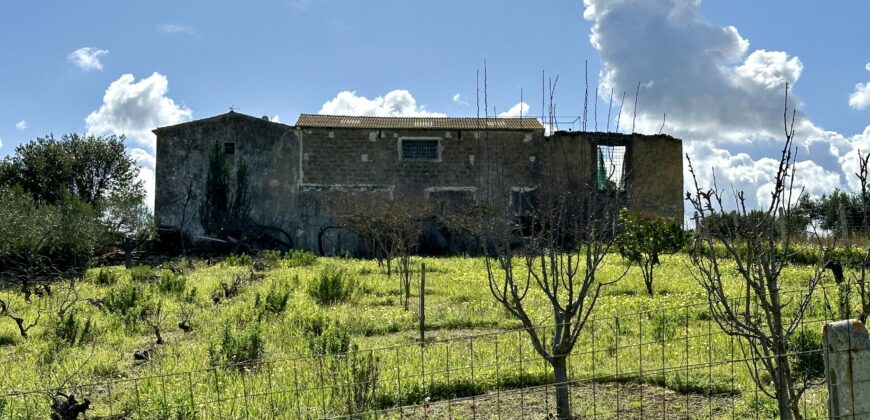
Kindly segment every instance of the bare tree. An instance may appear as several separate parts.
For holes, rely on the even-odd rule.
[[[694,191],[686,195],[695,212],[696,230],[695,246],[691,255],[693,276],[707,292],[708,306],[712,317],[726,334],[741,338],[750,374],[758,387],[764,394],[777,400],[780,419],[801,419],[799,400],[810,384],[793,373],[789,358],[789,340],[801,324],[815,287],[821,279],[822,265],[817,265],[809,279],[804,293],[797,297],[784,297],[780,277],[791,250],[789,222],[797,216],[793,205],[799,197],[793,197],[794,188],[795,162],[793,143],[795,111],[788,119],[788,88],[786,84],[784,122],[785,137],[770,202],[760,219],[750,221],[743,192],[734,192],[738,216],[753,225],[748,228],[738,228],[720,220],[729,220],[718,216],[724,214],[723,195],[714,178],[712,187],[704,191],[699,185],[694,169],[689,160],[689,168],[694,181]],[[726,266],[714,250],[717,244],[725,248],[728,258],[732,260],[743,286],[738,296],[728,296],[724,272],[731,272],[730,264]]]
[[[346,197],[351,201],[339,207],[346,210],[338,216],[342,226],[354,232],[370,246],[373,253],[377,258],[386,260],[388,275],[391,275],[391,261],[396,260],[403,306],[405,310],[409,310],[411,295],[411,258],[417,252],[422,232],[422,222],[431,217],[432,209],[400,193],[390,199],[374,196],[360,196]]]
[[[870,173],[868,173],[868,163],[870,163],[870,153],[864,154],[859,151],[858,156],[859,169],[856,175],[860,184],[860,198],[862,206],[862,225],[863,233],[868,245],[859,270],[852,273],[852,279],[857,287],[860,301],[860,310],[858,317],[861,322],[865,324],[870,312],[870,285],[867,278],[867,268],[870,263],[870,213],[870,182]],[[850,284],[841,285],[841,293],[846,296],[841,298],[841,312],[845,312],[847,317],[850,307],[849,296],[851,295]],[[835,273],[838,283],[842,283],[843,275],[843,269],[838,261],[828,261],[825,267],[831,269]]]

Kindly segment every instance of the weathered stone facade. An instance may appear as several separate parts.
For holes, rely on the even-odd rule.
[[[545,137],[543,126],[532,118],[491,119],[342,117],[303,115],[294,127],[232,112],[219,116],[156,129],[157,145],[155,216],[159,226],[178,229],[196,239],[204,234],[197,215],[203,199],[209,154],[214,146],[224,148],[226,165],[232,170],[243,160],[250,170],[251,217],[257,224],[276,228],[293,247],[315,250],[323,246],[323,228],[336,226],[334,197],[349,194],[377,194],[389,201],[398,195],[423,202],[441,196],[477,201],[508,195],[510,191],[530,191],[539,187],[546,168],[558,167],[582,175],[593,186],[603,167],[622,168],[612,183],[624,192],[630,211],[676,218],[682,218],[682,141],[663,135],[652,136],[560,131]],[[327,253],[348,252],[350,234],[334,228],[329,234]]]

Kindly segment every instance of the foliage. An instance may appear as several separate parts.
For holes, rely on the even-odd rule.
[[[85,267],[97,247],[105,241],[93,207],[67,193],[62,193],[55,203],[41,203],[35,199],[19,187],[14,187],[0,187],[0,268],[12,276],[31,276],[38,275],[50,268],[60,269]]]
[[[113,196],[144,196],[144,187],[138,179],[138,169],[135,162],[126,152],[124,144],[124,137],[110,136],[103,137],[68,134],[57,140],[52,136],[42,137],[16,147],[14,154],[6,158],[4,165],[0,165],[0,186],[9,186],[18,185],[40,203],[58,204],[73,196],[82,202],[100,209],[104,201]]]
[[[132,281],[138,283],[146,283],[151,282],[157,279],[156,271],[151,267],[146,265],[136,265],[128,270]]]
[[[356,344],[353,344],[347,356],[348,381],[346,397],[348,412],[353,413],[358,413],[367,411],[375,408],[379,378],[380,360],[370,352],[361,352]]]
[[[212,344],[209,348],[209,354],[213,365],[221,364],[228,368],[240,369],[251,368],[263,357],[265,350],[265,344],[260,326],[255,324],[244,329],[238,332],[231,331],[229,325],[225,326],[222,337],[218,343]]]
[[[113,270],[101,267],[98,272],[96,279],[96,283],[100,285],[108,286],[113,285],[117,282],[119,277],[117,273]]]
[[[838,234],[859,232],[863,228],[865,219],[865,209],[862,197],[859,193],[851,194],[835,188],[830,194],[825,194],[820,197],[814,198],[807,195],[802,196],[797,205],[797,210],[809,221],[817,224],[821,228]]]
[[[262,305],[263,310],[277,315],[282,313],[286,310],[292,289],[285,282],[273,282],[261,304],[259,294],[256,295],[257,302]]]
[[[210,153],[203,200],[200,209],[200,222],[206,233],[222,237],[226,235],[240,232],[248,225],[251,206],[248,178],[247,167],[243,160],[239,160],[235,175],[235,184],[231,189],[232,177],[226,161],[226,157],[219,143],[215,143]]]
[[[89,341],[93,338],[94,330],[94,326],[90,317],[86,318],[83,322],[76,311],[72,310],[58,318],[54,325],[53,332],[56,339],[69,345],[78,345]]]
[[[226,258],[224,262],[229,266],[236,267],[248,267],[252,266],[254,262],[253,258],[249,255],[243,253],[239,255],[230,255]]]
[[[123,317],[133,314],[135,308],[146,299],[146,295],[141,286],[130,283],[125,283],[114,287],[109,290],[103,299],[103,304],[107,311]]]
[[[186,288],[186,278],[182,275],[166,269],[159,277],[157,285],[159,292],[166,294],[172,294],[180,296],[183,294]]]
[[[801,329],[789,338],[789,353],[794,354],[792,364],[794,374],[802,378],[808,379],[824,377],[824,352],[821,333],[813,329]]]
[[[617,238],[617,248],[622,257],[635,264],[641,268],[648,294],[653,296],[653,277],[654,267],[660,264],[660,255],[669,254],[678,252],[689,244],[690,236],[677,222],[658,218],[650,218],[629,214],[624,208],[620,214],[623,231]]]
[[[306,331],[305,336],[307,340],[309,349],[312,355],[318,356],[327,355],[333,355],[347,353],[351,348],[351,336],[349,331],[341,324],[334,321],[327,320],[322,329],[315,329],[310,331]]]
[[[355,289],[355,281],[348,274],[346,270],[337,267],[333,265],[328,265],[319,271],[318,275],[307,283],[307,292],[316,302],[322,305],[331,305],[344,302],[351,297]]]
[[[295,249],[288,252],[284,257],[284,261],[286,261],[286,265],[291,268],[298,267],[305,267],[314,265],[317,261],[317,256],[311,253],[304,250],[297,250]]]

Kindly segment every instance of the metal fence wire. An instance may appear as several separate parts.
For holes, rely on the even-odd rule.
[[[55,394],[74,395],[77,401],[90,400],[90,407],[80,418],[525,418],[536,419],[556,415],[552,369],[534,349],[524,328],[377,348],[321,356],[262,360],[253,364],[122,379],[70,386],[60,389],[4,392],[0,398],[0,418],[49,418]],[[568,361],[571,410],[580,418],[776,418],[776,403],[750,378],[750,367],[761,360],[750,353],[744,339],[724,333],[710,316],[706,304],[692,304],[589,319]],[[795,373],[808,388],[798,403],[805,418],[827,418],[827,399],[821,339],[824,324],[837,318],[827,298],[832,290],[815,294],[788,354]],[[553,327],[541,326],[544,336]]]

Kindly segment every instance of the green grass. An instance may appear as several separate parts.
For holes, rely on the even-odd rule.
[[[87,339],[58,340],[57,327],[72,323],[51,314],[62,294],[56,285],[54,296],[41,298],[27,305],[13,288],[0,291],[15,312],[30,320],[41,310],[40,322],[24,340],[11,320],[0,317],[0,355],[5,371],[0,377],[0,418],[28,415],[44,419],[51,405],[45,394],[15,395],[20,391],[103,383],[74,391],[93,400],[90,415],[127,414],[135,418],[189,416],[192,404],[200,417],[245,415],[256,418],[275,412],[314,416],[344,413],[349,407],[360,407],[360,390],[351,390],[347,378],[361,373],[349,369],[348,356],[334,353],[355,347],[370,355],[377,374],[368,374],[373,396],[367,408],[385,408],[397,403],[409,404],[545,383],[552,373],[536,353],[521,326],[489,295],[483,258],[415,258],[414,267],[427,263],[426,317],[428,345],[417,345],[417,310],[402,310],[398,276],[387,277],[374,261],[312,257],[296,253],[283,257],[274,254],[258,273],[248,256],[209,266],[200,260],[180,274],[163,267],[92,268],[78,288],[80,299],[74,310],[80,332],[88,319]],[[661,385],[679,393],[734,397],[735,413],[753,413],[771,404],[763,397],[756,401],[753,384],[743,363],[739,342],[721,333],[707,313],[705,294],[690,276],[688,259],[684,255],[666,256],[656,272],[654,297],[647,296],[640,271],[634,268],[618,283],[605,289],[568,362],[574,379]],[[319,283],[326,270],[341,270],[348,295],[318,302],[311,286]],[[152,330],[137,317],[144,306],[159,300],[168,316],[161,326],[166,344],[157,346]],[[525,304],[538,324],[548,325],[552,311],[543,295],[533,291]],[[788,267],[783,274],[785,289],[799,289],[812,273],[807,267]],[[806,328],[821,331],[824,315],[823,294],[817,292]],[[803,399],[809,416],[824,412],[825,391],[813,390]],[[597,277],[603,281],[620,275],[627,266],[612,254]],[[190,333],[177,328],[183,310],[193,311]],[[133,353],[148,350],[153,356],[146,362],[134,360]],[[737,293],[741,284],[733,278],[728,283],[732,295]],[[224,295],[224,288],[238,282],[236,295]],[[829,288],[827,298],[836,303],[835,288]],[[103,310],[87,301],[104,301]]]

